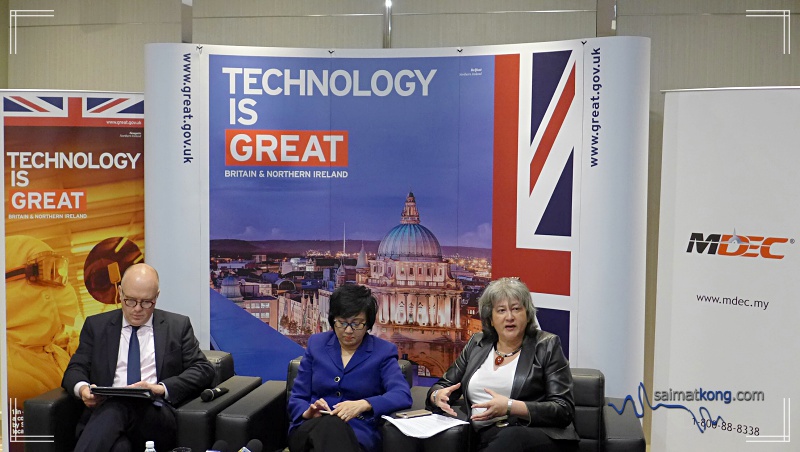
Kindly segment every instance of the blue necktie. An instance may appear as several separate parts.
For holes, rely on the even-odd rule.
[[[128,352],[127,381],[128,385],[141,381],[141,375],[140,352],[139,342],[137,332],[140,327],[138,326],[131,326],[131,333]]]

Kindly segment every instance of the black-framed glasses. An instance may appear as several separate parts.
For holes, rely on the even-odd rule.
[[[148,309],[154,306],[155,302],[155,299],[146,299],[140,300],[129,298],[124,298],[123,296],[122,300],[125,305],[131,308],[135,308],[138,304],[144,309]]]
[[[334,320],[334,324],[337,328],[345,330],[348,326],[355,330],[362,330],[366,327],[366,322],[357,321],[351,322],[347,322],[340,320]]]

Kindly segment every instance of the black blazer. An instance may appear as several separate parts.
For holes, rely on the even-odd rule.
[[[530,414],[530,421],[513,416],[508,421],[539,428],[552,439],[579,439],[572,423],[574,416],[574,402],[572,394],[573,381],[568,362],[562,351],[559,337],[551,333],[536,330],[524,338],[515,374],[510,398],[524,402]],[[484,363],[495,343],[481,333],[475,333],[460,355],[438,382],[430,388],[426,400],[427,408],[441,412],[437,407],[433,407],[430,398],[433,391],[461,382],[462,386],[451,394],[450,401],[456,401],[463,393],[467,403],[467,414],[470,415],[472,402],[466,394],[470,380],[480,365]]]
[[[169,396],[168,401],[175,406],[183,401],[197,396],[204,389],[210,387],[214,377],[214,368],[201,351],[188,317],[166,311],[155,309],[153,313],[153,329],[155,350],[156,370],[158,381],[166,386]],[[78,349],[71,359],[63,377],[62,386],[69,394],[74,396],[74,387],[80,380],[101,386],[112,386],[117,363],[122,325],[122,313],[120,309],[88,317],[81,331]]]

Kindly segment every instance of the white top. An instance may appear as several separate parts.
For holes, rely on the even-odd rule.
[[[513,358],[513,361],[494,370],[494,360],[496,356],[494,347],[485,361],[474,374],[469,383],[467,391],[470,400],[473,404],[486,402],[492,399],[491,395],[484,390],[487,388],[505,396],[510,397],[518,361],[519,352],[512,357],[505,358],[506,361]],[[505,413],[503,416],[484,421],[472,421],[473,427],[478,428],[492,424],[505,417]],[[471,412],[478,413],[485,411],[485,408],[474,408]]]

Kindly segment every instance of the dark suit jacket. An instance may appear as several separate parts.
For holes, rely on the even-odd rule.
[[[530,422],[512,416],[509,421],[540,428],[552,439],[579,439],[572,423],[574,415],[574,401],[572,395],[573,382],[569,364],[562,350],[559,336],[537,329],[532,335],[525,335],[515,374],[510,398],[524,401],[530,414]],[[439,381],[431,387],[425,404],[432,410],[442,411],[431,405],[430,396],[434,390],[453,385],[461,381],[462,386],[451,394],[450,401],[456,401],[463,393],[466,397],[468,416],[472,402],[466,394],[472,377],[476,371],[492,351],[494,343],[482,333],[476,333],[470,340],[458,358]]]
[[[214,377],[214,369],[201,351],[188,317],[156,309],[153,314],[153,329],[155,350],[156,370],[158,381],[166,386],[170,403],[176,405],[199,394],[204,389],[210,387]],[[71,359],[63,377],[62,386],[70,394],[74,396],[74,386],[82,380],[100,386],[112,386],[117,363],[122,323],[122,310],[117,310],[88,317],[81,331],[78,349]]]
[[[309,339],[306,351],[299,367],[288,403],[291,432],[303,422],[302,414],[314,400],[322,398],[331,406],[343,401],[366,399],[374,409],[349,422],[359,442],[367,452],[381,450],[381,437],[378,425],[380,417],[411,406],[412,400],[409,387],[398,365],[398,352],[395,345],[369,334],[365,335],[362,343],[351,358],[346,367],[342,364],[340,344],[333,331],[312,335]]]

